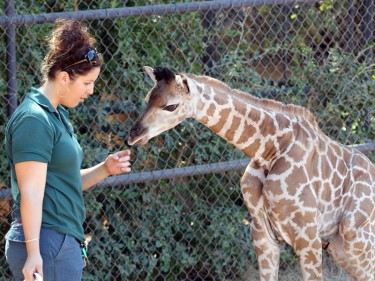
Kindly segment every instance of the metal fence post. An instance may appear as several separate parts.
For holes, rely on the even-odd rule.
[[[7,85],[8,111],[8,116],[10,117],[16,109],[17,105],[16,79],[16,28],[14,24],[9,24],[6,29],[6,63]],[[14,17],[16,13],[15,8],[15,0],[7,0],[5,3],[5,14],[10,18]]]
[[[345,51],[346,51],[352,54],[355,49],[354,35],[355,31],[355,8],[353,0],[349,0],[348,14],[347,17],[346,23],[348,27],[348,31],[345,37],[344,35],[342,39],[344,42],[345,46]],[[347,44],[345,44],[346,43],[347,41]]]
[[[372,51],[370,47],[373,40],[374,24],[374,17],[373,19],[374,11],[374,1],[372,0],[363,0],[363,2],[360,8],[361,14],[362,12],[363,18],[362,23],[360,27],[361,31],[361,35],[360,44],[362,48],[363,51],[364,49],[363,55],[365,58],[365,60],[371,56],[372,56]]]
[[[208,34],[203,37],[203,42],[205,46],[205,51],[202,57],[203,66],[203,70],[206,75],[214,75],[214,69],[215,65],[219,60],[219,53],[217,49],[218,43],[218,38],[216,34],[214,35],[210,34],[215,27],[216,23],[216,10],[209,10],[202,13],[202,25]]]
[[[282,57],[281,56],[283,69],[282,82],[287,83],[289,76],[288,78],[289,50],[290,40],[289,35],[290,23],[289,19],[291,11],[291,6],[288,4],[286,4],[282,6],[281,12],[283,19],[282,25],[283,35],[284,36],[283,40],[283,44]]]

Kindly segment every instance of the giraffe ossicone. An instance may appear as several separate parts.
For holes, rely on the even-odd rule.
[[[192,118],[202,123],[215,133],[240,149],[252,159],[246,169],[240,183],[244,201],[251,215],[251,235],[259,264],[260,280],[278,280],[280,244],[286,242],[294,248],[300,263],[304,281],[322,280],[322,247],[326,248],[336,262],[343,267],[355,281],[375,281],[375,165],[359,151],[341,144],[331,139],[320,130],[312,113],[302,107],[284,104],[268,99],[261,99],[241,91],[232,89],[222,82],[210,77],[183,73],[176,74],[166,68],[143,67],[155,84],[145,99],[147,106],[131,130],[128,141],[129,145],[145,145],[148,140],[177,125],[187,118]]]

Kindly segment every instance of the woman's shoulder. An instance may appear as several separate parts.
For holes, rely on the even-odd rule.
[[[51,122],[51,114],[42,107],[37,103],[31,99],[26,96],[26,97],[23,101],[17,108],[11,117],[7,125],[8,129],[17,127],[21,124],[29,126],[33,126],[37,130],[39,126],[45,126],[53,128],[53,124]]]
[[[17,108],[13,114],[11,119],[18,120],[27,119],[29,118],[36,119],[42,122],[46,122],[49,123],[49,117],[46,111],[42,108],[36,103],[26,98]]]

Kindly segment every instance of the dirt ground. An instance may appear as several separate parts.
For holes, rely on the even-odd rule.
[[[325,256],[323,262],[323,281],[352,281],[352,279],[346,274],[344,270],[336,265],[330,257]],[[298,264],[292,265],[286,269],[279,269],[279,281],[301,281],[302,277],[301,270]],[[242,279],[237,281],[259,281],[259,273],[257,268],[253,265],[249,265],[249,267]]]

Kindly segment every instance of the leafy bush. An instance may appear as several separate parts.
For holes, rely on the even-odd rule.
[[[251,247],[248,228],[244,223],[244,218],[248,215],[241,205],[233,204],[223,200],[218,204],[219,199],[212,196],[218,193],[214,181],[220,181],[221,176],[203,176],[213,184],[206,186],[196,186],[194,182],[181,179],[161,182],[157,185],[153,184],[130,186],[125,188],[111,189],[110,196],[104,191],[95,191],[86,195],[96,197],[89,209],[90,213],[87,229],[94,230],[90,253],[94,270],[85,277],[89,280],[93,280],[93,276],[100,277],[106,280],[112,280],[110,276],[117,276],[122,280],[178,280],[200,278],[204,280],[221,280],[238,276],[240,268],[244,268],[247,260],[243,255],[246,248],[250,259]],[[238,197],[238,188],[229,188],[223,198],[228,195]],[[98,273],[97,267],[111,269]],[[210,189],[212,194],[206,196]],[[99,221],[102,227],[98,228]]]

